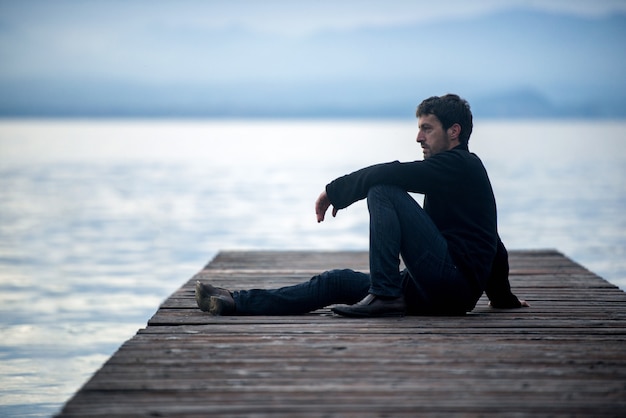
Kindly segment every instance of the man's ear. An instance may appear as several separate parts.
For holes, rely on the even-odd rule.
[[[458,123],[454,123],[450,128],[448,128],[447,132],[448,136],[451,141],[455,140],[459,140],[460,142],[459,136],[460,138],[461,129],[462,131],[461,127]]]

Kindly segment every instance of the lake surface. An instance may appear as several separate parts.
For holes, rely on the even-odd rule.
[[[160,303],[223,249],[367,249],[368,217],[364,202],[358,202],[322,224],[316,224],[313,203],[327,182],[343,174],[377,162],[422,159],[421,150],[415,141],[416,121],[299,121],[23,120],[0,120],[0,309],[0,416],[49,416],[55,413],[125,340],[146,324]],[[469,149],[480,155],[490,174],[498,202],[500,235],[510,249],[556,248],[624,290],[626,285],[626,122],[530,121],[476,121]]]

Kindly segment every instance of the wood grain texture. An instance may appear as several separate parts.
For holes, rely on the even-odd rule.
[[[198,310],[194,300],[194,282],[199,279],[232,289],[268,288],[301,282],[326,269],[346,267],[364,271],[368,269],[367,252],[223,252],[167,299],[141,331],[123,345],[65,406],[59,417],[134,416],[356,416],[626,416],[626,294],[555,250],[539,251],[510,251],[511,283],[516,294],[532,303],[530,308],[511,310],[488,309],[484,296],[471,314],[457,317],[413,317],[374,319],[352,319],[335,316],[327,309],[300,316],[212,317]]]

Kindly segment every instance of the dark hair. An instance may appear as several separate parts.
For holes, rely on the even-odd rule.
[[[469,103],[465,100],[454,94],[448,94],[440,97],[434,96],[424,100],[417,108],[416,115],[418,118],[423,115],[427,115],[431,114],[436,116],[442,124],[443,129],[446,130],[456,123],[460,124],[461,130],[459,138],[460,142],[466,144],[468,143],[473,127],[473,119]]]

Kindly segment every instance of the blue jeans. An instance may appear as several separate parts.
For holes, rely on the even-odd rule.
[[[397,297],[403,294],[410,314],[462,314],[473,309],[481,294],[455,265],[449,253],[447,242],[430,217],[416,201],[403,189],[393,186],[383,186],[372,187],[368,194],[368,207],[370,214],[370,263],[371,285],[369,293],[385,297]],[[405,271],[399,272],[399,254],[407,267]]]
[[[237,315],[289,315],[302,314],[334,304],[353,304],[359,301],[367,295],[370,284],[370,274],[346,270],[331,270],[315,276],[306,282],[277,289],[258,289],[235,291],[233,293]]]
[[[254,289],[233,292],[237,313],[241,315],[277,315],[300,314],[335,304],[354,304],[370,293],[383,297],[397,297],[404,295],[409,314],[462,314],[474,308],[479,296],[453,262],[448,251],[447,243],[428,215],[408,193],[396,186],[374,186],[369,190],[367,201],[370,214],[370,274],[362,273],[347,269],[328,271],[314,277],[307,282],[278,289]],[[400,255],[407,269],[400,271]]]

